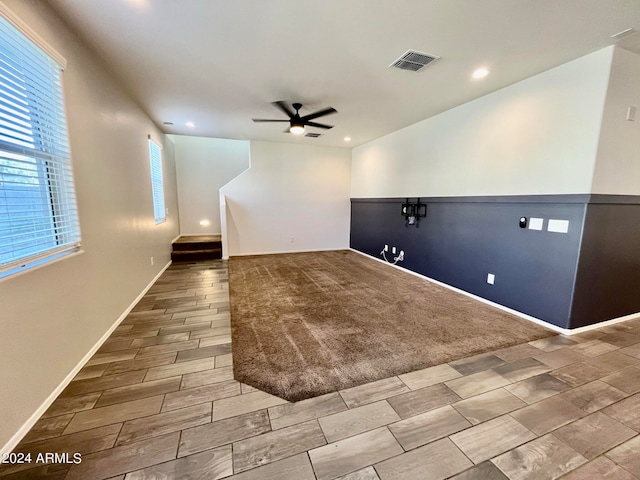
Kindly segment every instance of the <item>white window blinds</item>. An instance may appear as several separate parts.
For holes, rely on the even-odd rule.
[[[160,224],[166,221],[163,180],[162,169],[162,154],[161,147],[150,139],[149,140],[149,149],[150,165],[152,189],[154,215],[155,223]]]
[[[60,65],[0,15],[0,277],[7,275],[47,260],[78,249],[80,245],[80,234],[62,94]]]

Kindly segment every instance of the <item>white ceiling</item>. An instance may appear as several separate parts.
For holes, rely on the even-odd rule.
[[[610,36],[631,27],[640,32],[640,0],[48,0],[51,5],[103,59],[158,125],[167,133],[336,146],[356,146],[583,55],[616,43]],[[286,123],[252,123],[252,118],[286,118],[269,103],[278,100],[304,103],[301,115],[332,105],[339,113],[316,120],[336,125],[331,131],[308,129],[323,134],[320,138],[301,138],[283,132]],[[391,69],[388,65],[410,48],[442,57],[418,73]],[[633,33],[617,43],[640,54],[640,33]],[[485,80],[470,80],[473,69],[484,65],[492,71]],[[186,121],[194,121],[195,128],[186,127]],[[353,139],[348,145],[343,141],[345,135]]]

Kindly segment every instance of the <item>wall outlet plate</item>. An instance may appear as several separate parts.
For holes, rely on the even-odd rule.
[[[562,233],[568,233],[569,227],[569,221],[567,220],[549,219],[548,224],[547,231],[551,232]]]
[[[488,273],[487,276],[487,283],[493,285],[494,285],[495,281],[495,275],[491,273]]]

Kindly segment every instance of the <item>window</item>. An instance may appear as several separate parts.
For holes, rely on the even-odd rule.
[[[161,147],[150,139],[149,140],[149,149],[150,165],[152,189],[154,215],[155,223],[160,224],[166,221],[163,183],[162,168],[162,154]]]
[[[0,278],[79,250],[80,245],[80,232],[69,150],[61,84],[62,66],[0,14]]]

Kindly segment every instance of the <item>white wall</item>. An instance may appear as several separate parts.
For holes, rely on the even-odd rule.
[[[6,448],[19,437],[21,429],[99,340],[170,260],[171,241],[178,233],[175,170],[172,144],[104,69],[102,65],[64,25],[46,3],[38,0],[5,0],[8,7],[68,60],[64,75],[64,91],[84,253],[4,280],[0,283],[0,447]],[[169,210],[167,223],[156,226],[153,217],[147,135],[163,144],[166,203]],[[155,266],[150,265],[150,256],[155,256]]]
[[[349,248],[350,210],[350,175],[351,151],[347,149],[264,142],[251,142],[251,168],[243,173],[220,190],[221,196],[226,198],[227,232],[223,252],[225,256],[265,253]]]
[[[351,196],[356,197],[447,196],[590,193],[613,48],[609,47],[555,68],[353,149],[352,185]],[[424,92],[436,96],[438,92]]]
[[[614,54],[604,112],[597,159],[593,181],[592,192],[599,194],[615,194],[640,195],[640,55],[616,47]],[[626,121],[627,107],[636,106],[636,121]]]
[[[170,135],[175,145],[175,155],[180,224],[180,233],[184,235],[205,234],[221,234],[220,216],[219,189],[249,167],[249,141]],[[206,226],[199,225],[201,220],[209,220],[210,225]]]

